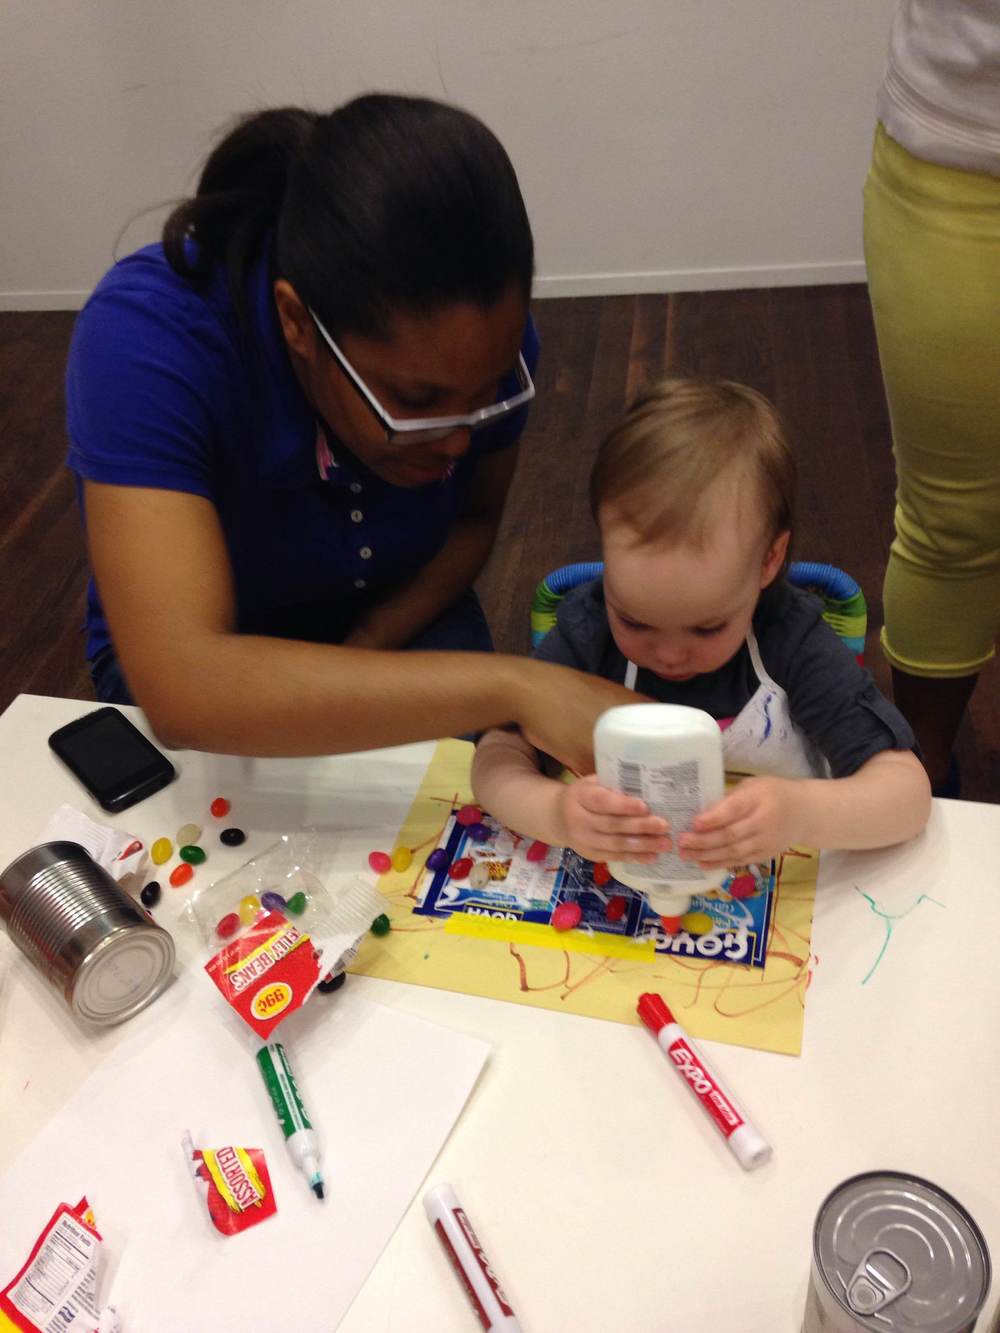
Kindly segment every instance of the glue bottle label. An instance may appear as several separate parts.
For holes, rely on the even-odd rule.
[[[699,765],[694,759],[671,764],[649,764],[617,758],[615,765],[616,781],[612,785],[625,794],[638,797],[646,803],[652,814],[668,819],[674,836],[689,829],[695,816],[704,807]],[[634,866],[645,877],[679,883],[703,881],[704,873],[695,863],[682,860],[674,851],[660,853],[654,862]],[[606,780],[599,767],[599,777]]]

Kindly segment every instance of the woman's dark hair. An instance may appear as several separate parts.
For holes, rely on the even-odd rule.
[[[198,286],[205,284],[220,263],[225,266],[236,311],[245,325],[247,274],[268,238],[272,237],[275,276],[285,277],[335,336],[346,331],[382,337],[395,310],[435,309],[458,301],[490,306],[513,285],[529,295],[533,273],[533,240],[514,169],[502,145],[482,122],[463,110],[428,99],[370,93],[324,115],[296,108],[273,109],[243,118],[217,145],[204,166],[195,196],[176,207],[162,231],[165,255],[175,271]]]

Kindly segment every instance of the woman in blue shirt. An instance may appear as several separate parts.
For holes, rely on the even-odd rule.
[[[170,215],[161,241],[119,262],[98,285],[76,325],[67,376],[69,462],[79,480],[94,575],[88,598],[88,653],[101,699],[139,702],[166,743],[223,752],[290,755],[350,750],[517,722],[548,751],[577,767],[588,767],[590,726],[598,713],[619,700],[617,688],[565,669],[489,653],[489,632],[470,587],[493,546],[533,388],[538,341],[527,309],[534,264],[531,232],[513,168],[497,139],[473,116],[430,100],[371,94],[325,115],[285,107],[245,118],[221,141],[204,166],[196,194]],[[429,654],[439,647],[480,651]]]

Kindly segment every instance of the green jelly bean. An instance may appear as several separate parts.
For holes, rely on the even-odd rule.
[[[286,910],[292,914],[297,916],[302,914],[306,909],[308,901],[307,896],[303,891],[297,892],[288,899],[286,905]]]
[[[192,865],[199,865],[205,862],[207,858],[207,854],[203,848],[195,844],[183,845],[179,850],[179,855],[182,860]]]
[[[372,923],[370,928],[372,933],[377,936],[383,936],[389,933],[391,926],[390,918],[384,913],[376,917]]]

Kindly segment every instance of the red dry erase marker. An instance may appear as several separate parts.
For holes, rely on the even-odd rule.
[[[713,1121],[744,1169],[751,1170],[761,1165],[771,1157],[772,1149],[736,1105],[685,1033],[660,995],[647,992],[640,997],[637,1008],[640,1017],[677,1071]]]
[[[425,1210],[484,1330],[499,1333],[520,1333],[520,1325],[486,1257],[469,1220],[449,1184],[440,1184],[428,1190],[423,1199]]]

